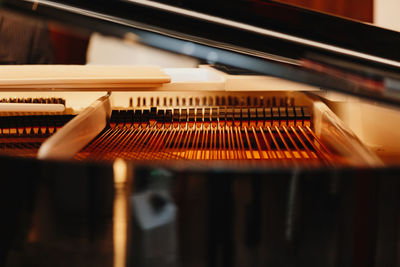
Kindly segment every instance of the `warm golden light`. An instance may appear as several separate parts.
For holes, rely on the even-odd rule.
[[[126,264],[126,257],[127,235],[127,205],[126,190],[125,186],[127,179],[127,165],[125,161],[121,159],[116,159],[113,166],[114,170],[115,195],[114,202],[113,227],[114,258],[114,267],[124,267]]]
[[[118,188],[122,187],[126,182],[127,178],[127,166],[126,162],[122,159],[121,158],[117,158],[114,162],[113,166],[114,174],[114,179],[115,187]]]

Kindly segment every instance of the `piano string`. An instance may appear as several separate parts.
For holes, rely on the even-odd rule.
[[[210,98],[179,98],[173,99],[161,98],[139,98],[135,107],[113,110],[107,127],[83,149],[74,156],[75,160],[104,161],[113,161],[119,158],[127,160],[190,160],[208,162],[236,160],[242,164],[249,164],[249,162],[286,163],[313,165],[339,163],[341,159],[324,146],[312,129],[312,115],[308,106],[295,106],[293,98],[269,98],[257,97],[253,98],[221,97]],[[75,116],[64,112],[43,112],[39,113],[25,112],[13,112],[1,117],[0,152],[6,154],[11,154],[15,156],[34,157],[43,142]],[[14,99],[1,101],[7,103],[66,104],[64,99]],[[157,104],[161,107],[150,107],[146,104]],[[130,99],[131,106],[134,101]]]
[[[322,143],[312,130],[311,125],[310,115],[307,107],[255,108],[240,108],[220,107],[216,108],[145,109],[127,110],[114,110],[108,127],[96,138],[74,157],[78,160],[113,161],[118,158],[129,160],[185,160],[208,161],[229,160],[252,161],[252,160],[269,162],[286,161],[297,162],[307,164],[330,164],[335,157]],[[295,110],[301,111],[301,115],[295,115]]]

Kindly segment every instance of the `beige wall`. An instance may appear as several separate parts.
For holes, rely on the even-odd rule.
[[[394,30],[400,31],[400,0],[374,0],[374,24],[378,24],[376,25]]]

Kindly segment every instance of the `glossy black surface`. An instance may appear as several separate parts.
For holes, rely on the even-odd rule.
[[[395,170],[305,170],[223,171],[209,172],[196,171],[168,173],[158,170],[159,178],[153,169],[139,171],[135,182],[137,186],[133,195],[145,192],[152,194],[156,194],[166,190],[172,204],[177,207],[175,222],[177,239],[169,245],[175,245],[179,256],[175,263],[185,266],[399,266],[398,241],[400,201],[398,194],[400,183]],[[138,234],[151,236],[151,230],[137,230],[132,235]],[[141,257],[133,249],[131,257]],[[161,256],[156,259],[147,259],[162,262]],[[169,183],[159,183],[168,179]]]
[[[133,166],[133,180],[127,184],[124,200],[127,204],[125,222],[128,226],[126,233],[126,266],[361,266],[399,266],[400,184],[398,177],[399,169],[360,169],[356,170],[336,169],[315,170],[287,169],[194,169],[163,167]],[[111,165],[50,162],[2,158],[0,164],[2,169],[0,210],[2,217],[0,228],[1,266],[113,266],[115,254],[115,224],[120,222],[115,216],[117,196],[113,182]]]
[[[258,0],[248,1],[237,1],[225,0],[215,1],[207,0],[203,1],[183,0],[178,1],[170,0],[152,1],[163,3],[168,5],[217,17],[299,37],[390,59],[400,61],[400,35],[396,32],[360,22],[313,11],[272,1],[262,1]],[[46,6],[46,2],[63,4],[113,16],[117,18],[130,20],[158,28],[207,39],[249,48],[259,51],[264,51],[266,43],[252,43],[248,37],[242,40],[241,35],[229,36],[231,32],[224,32],[219,30],[216,23],[205,24],[205,22],[198,19],[190,20],[188,16],[184,16],[176,13],[142,5],[142,4],[127,0],[102,0],[98,1],[86,0],[56,0],[54,1],[44,1],[42,5]],[[300,57],[302,49],[295,51],[285,51],[293,57]],[[19,4],[20,1],[6,0],[4,4]],[[279,55],[283,51],[277,51]]]
[[[0,266],[112,266],[113,262],[112,229],[112,221],[114,194],[112,170],[109,166],[76,164],[63,162],[47,162],[35,160],[6,157],[1,157],[0,162],[1,169],[0,190],[0,210],[1,214],[0,227]]]
[[[229,19],[296,36],[353,50],[372,54],[396,60],[400,60],[400,52],[398,48],[400,44],[400,36],[398,33],[357,21],[334,16],[281,3],[275,1],[261,0],[240,1],[240,0],[199,1],[189,0],[161,0],[160,2],[175,5],[180,7],[198,11]]]

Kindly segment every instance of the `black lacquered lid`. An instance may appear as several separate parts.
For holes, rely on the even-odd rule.
[[[222,64],[313,85],[329,90],[335,90],[394,104],[400,105],[400,33],[380,28],[363,23],[271,1],[249,0],[205,0],[201,1],[187,0],[170,0],[158,1],[136,0],[63,0],[52,1],[46,0],[3,0],[3,5],[7,7],[101,31],[110,34],[122,35],[128,31],[133,32],[140,37],[142,42],[164,49],[189,55],[206,60],[211,63]]]

